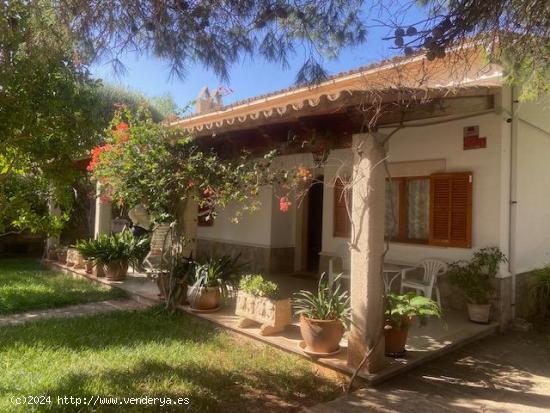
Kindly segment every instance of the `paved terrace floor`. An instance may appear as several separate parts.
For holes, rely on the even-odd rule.
[[[495,332],[498,324],[481,325],[469,322],[465,313],[457,312],[448,312],[443,320],[430,319],[424,327],[416,323],[409,331],[406,356],[400,359],[386,358],[386,368],[375,375],[359,374],[368,384],[377,384],[399,374]],[[235,299],[230,299],[225,302],[221,310],[211,314],[199,314],[192,312],[188,306],[181,306],[182,310],[226,328],[272,345],[283,350],[299,354],[326,368],[350,375],[353,371],[346,365],[347,353],[347,343],[345,336],[341,343],[341,351],[337,356],[319,359],[314,359],[303,353],[299,346],[301,339],[297,318],[284,332],[270,336],[261,336],[259,326],[243,328],[236,327],[239,319],[235,314]],[[156,285],[153,280],[141,274],[131,272],[125,281],[108,281],[104,278],[97,278],[85,273],[85,270],[76,270],[54,263],[49,264],[102,283],[125,290],[133,299],[148,304],[160,302]],[[314,289],[317,281],[305,274],[296,275],[277,275],[268,277],[280,284],[283,296],[302,289]]]

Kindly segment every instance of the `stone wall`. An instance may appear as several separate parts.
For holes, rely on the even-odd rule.
[[[240,254],[240,261],[246,266],[246,270],[250,272],[267,274],[274,273],[292,273],[294,269],[294,247],[273,248],[229,243],[203,239],[197,239],[197,256],[214,254],[217,255],[228,255],[235,256]]]

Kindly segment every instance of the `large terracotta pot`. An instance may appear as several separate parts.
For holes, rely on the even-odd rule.
[[[474,322],[485,324],[489,323],[490,319],[490,315],[491,305],[489,304],[473,304],[469,303],[467,304],[469,319]]]
[[[308,318],[302,315],[300,318],[300,331],[308,350],[317,353],[332,353],[338,350],[340,341],[342,339],[344,332],[344,328],[343,323],[339,320],[317,320]]]
[[[128,260],[119,260],[113,261],[108,263],[104,265],[106,279],[112,281],[118,281],[122,280],[126,277],[128,269]]]
[[[200,311],[217,309],[220,305],[221,296],[219,287],[188,287],[187,298],[192,308]]]

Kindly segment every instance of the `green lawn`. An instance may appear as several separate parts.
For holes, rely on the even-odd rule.
[[[0,412],[42,411],[71,412],[151,411],[156,412],[189,411],[196,412],[281,412],[298,411],[299,406],[310,405],[335,398],[340,392],[339,384],[316,374],[315,365],[300,358],[243,338],[235,337],[191,316],[182,314],[170,315],[154,309],[140,312],[122,312],[71,319],[42,321],[3,329],[0,335]],[[119,408],[104,406],[57,406],[57,396],[72,396],[90,399],[94,396],[189,398],[190,404],[185,407],[164,406],[126,406]],[[10,401],[11,396],[42,395],[51,397],[52,405],[32,406],[13,406]]]
[[[16,259],[0,259],[0,315],[59,307],[79,303],[91,302],[123,297],[124,293],[118,289],[111,289],[83,278],[75,278],[59,272],[48,271],[40,265],[39,261]]]

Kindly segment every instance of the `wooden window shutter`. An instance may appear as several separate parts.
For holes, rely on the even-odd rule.
[[[473,176],[471,172],[436,174],[430,176],[431,185],[430,186],[430,244],[434,245],[456,247],[471,248],[472,204],[472,190]]]
[[[333,232],[334,237],[351,237],[351,223],[349,217],[348,210],[346,206],[346,196],[347,198],[348,206],[351,211],[351,198],[350,189],[344,194],[344,185],[341,179],[336,179],[334,187],[334,209]]]

